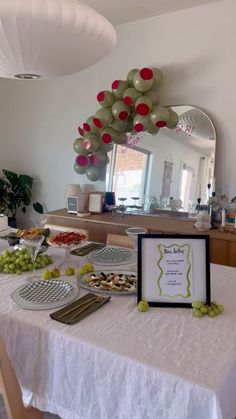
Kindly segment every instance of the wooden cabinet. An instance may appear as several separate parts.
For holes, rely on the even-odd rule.
[[[236,267],[236,234],[220,232],[220,229],[210,230],[205,233],[201,233],[194,228],[194,221],[160,218],[157,216],[148,216],[126,215],[122,216],[118,215],[112,217],[111,213],[95,214],[85,218],[80,218],[73,214],[69,214],[65,208],[47,213],[47,222],[48,226],[60,226],[66,228],[81,228],[87,230],[89,235],[89,240],[105,243],[108,233],[119,234],[125,235],[126,228],[133,226],[137,226],[147,228],[150,233],[196,234],[198,235],[205,234],[209,234],[210,238],[210,259],[212,263]]]

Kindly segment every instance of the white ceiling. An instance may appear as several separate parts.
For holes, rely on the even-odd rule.
[[[175,11],[194,7],[209,3],[213,3],[217,1],[223,1],[221,0],[81,0],[82,3],[86,4],[94,9],[100,13],[110,21],[114,25],[146,18],[157,15],[174,12]]]

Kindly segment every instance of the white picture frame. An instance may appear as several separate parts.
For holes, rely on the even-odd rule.
[[[101,213],[102,211],[103,197],[103,193],[97,192],[95,193],[90,193],[89,197],[88,210],[91,213]]]

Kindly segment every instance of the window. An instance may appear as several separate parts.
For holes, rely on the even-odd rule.
[[[111,154],[110,163],[107,168],[106,186],[106,190],[115,192],[116,198],[127,198],[124,205],[142,205],[142,199],[146,193],[147,177],[150,159],[150,152],[135,146],[135,147],[130,148],[126,146],[117,146],[115,145]],[[131,198],[138,197],[140,198],[135,202]]]
[[[182,202],[182,206],[184,211],[188,212],[190,203],[190,197],[192,185],[193,178],[194,176],[194,172],[193,168],[189,167],[185,164],[183,164],[182,173],[181,187],[180,198]]]

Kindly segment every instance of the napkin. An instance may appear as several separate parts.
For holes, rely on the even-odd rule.
[[[99,308],[110,300],[110,297],[105,297],[91,293],[89,293],[59,310],[50,314],[50,317],[53,319],[66,324],[74,324],[83,319],[94,311]]]

